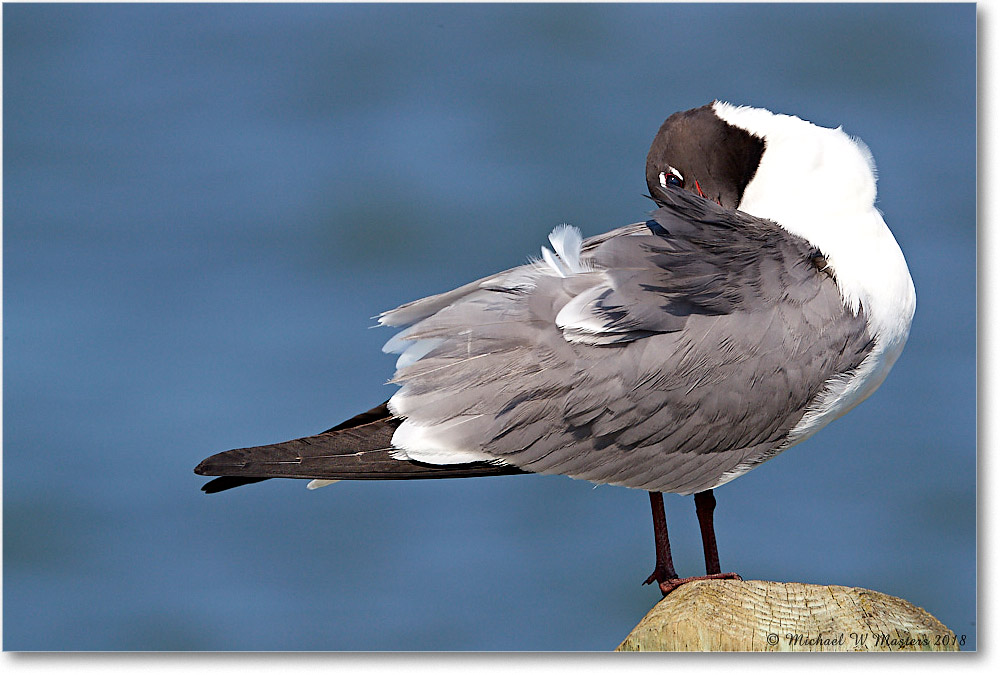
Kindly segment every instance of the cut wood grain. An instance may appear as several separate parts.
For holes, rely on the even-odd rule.
[[[764,581],[711,580],[690,582],[673,591],[652,609],[618,647],[616,651],[957,651],[964,638],[953,633],[927,612],[902,599],[867,589]]]

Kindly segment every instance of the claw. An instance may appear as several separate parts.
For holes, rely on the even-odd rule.
[[[677,580],[677,577],[665,578],[665,575],[659,570],[655,570],[646,580],[642,582],[642,585],[647,585],[656,582],[659,584],[666,583],[673,580]]]
[[[714,574],[684,578],[677,578],[665,580],[659,582],[659,587],[664,598],[675,589],[691,581],[704,580],[713,580],[726,579],[742,581],[742,577],[735,573],[719,573]],[[651,583],[648,579],[646,583]]]

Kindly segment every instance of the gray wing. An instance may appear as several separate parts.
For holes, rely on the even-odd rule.
[[[818,251],[773,223],[725,209],[689,193],[671,189],[649,221],[584,242],[577,270],[562,276],[540,264],[518,268],[384,314],[382,323],[409,326],[386,346],[403,353],[394,380],[403,386],[389,405],[404,421],[392,442],[412,459],[441,463],[492,460],[533,472],[565,474],[595,482],[686,494],[712,488],[739,475],[783,449],[789,433],[830,380],[856,369],[873,346],[863,314],[845,310],[835,281]]]

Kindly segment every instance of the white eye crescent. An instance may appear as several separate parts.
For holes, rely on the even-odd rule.
[[[668,171],[662,172],[659,175],[659,182],[662,188],[665,188],[669,186],[684,187],[684,178],[678,170],[672,167],[668,166]]]

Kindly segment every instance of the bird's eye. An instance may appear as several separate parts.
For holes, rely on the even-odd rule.
[[[665,188],[669,186],[684,188],[684,178],[677,170],[672,167],[668,167],[668,170],[659,174],[659,181],[661,186]]]

